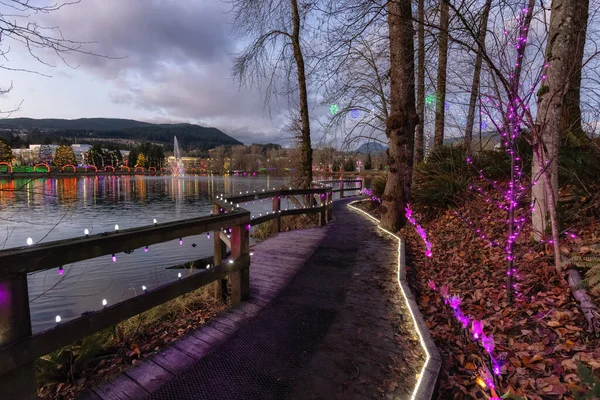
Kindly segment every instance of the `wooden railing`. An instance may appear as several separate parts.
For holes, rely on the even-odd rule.
[[[36,386],[34,361],[40,357],[180,296],[215,282],[216,294],[221,297],[223,280],[228,277],[231,289],[231,304],[235,305],[249,298],[250,255],[249,250],[249,233],[252,226],[273,220],[273,231],[280,231],[281,216],[318,213],[320,226],[326,224],[332,217],[334,188],[323,183],[315,183],[312,189],[277,190],[213,199],[213,215],[196,218],[57,241],[0,251],[0,390],[1,398],[36,399]],[[79,317],[39,333],[32,334],[27,281],[27,274],[51,269],[67,264],[130,250],[212,231],[214,239],[214,266],[178,280],[144,292],[134,297],[94,312],[88,312]],[[239,204],[264,198],[272,198],[273,210],[269,213],[251,219],[251,213]],[[281,210],[281,197],[305,195],[311,199],[304,208]],[[228,247],[231,251],[229,259],[225,260]]]

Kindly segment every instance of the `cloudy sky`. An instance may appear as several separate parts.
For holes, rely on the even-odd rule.
[[[72,69],[49,52],[36,52],[41,58],[53,66],[45,66],[34,59],[23,45],[2,38],[0,48],[10,51],[0,63],[4,67],[32,70],[51,77],[26,72],[3,71],[0,86],[6,87],[13,83],[13,91],[0,97],[0,110],[9,110],[23,101],[22,108],[11,117],[56,118],[107,117],[128,118],[153,122],[187,122],[216,127],[246,143],[271,141],[285,144],[289,141],[279,133],[285,106],[273,101],[270,117],[258,90],[241,86],[231,78],[230,71],[233,56],[243,46],[243,42],[231,35],[229,5],[219,0],[82,0],[78,3],[48,14],[31,15],[30,19],[46,26],[59,26],[65,38],[94,43],[84,46],[93,52],[120,59],[111,59],[74,53],[65,56]],[[17,13],[0,6],[1,14]]]

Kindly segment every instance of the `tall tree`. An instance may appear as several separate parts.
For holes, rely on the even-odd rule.
[[[449,0],[440,0],[440,20],[439,43],[438,68],[437,73],[436,103],[435,122],[434,138],[433,149],[436,150],[443,145],[445,125],[445,112],[447,77],[448,49],[449,43]]]
[[[418,57],[417,82],[417,113],[420,120],[417,129],[415,139],[415,145],[414,162],[417,163],[421,162],[424,158],[424,131],[425,117],[424,113],[425,109],[425,13],[424,0],[418,0],[418,47],[417,51]]]
[[[13,155],[11,147],[4,139],[0,139],[0,162],[6,162],[10,163],[13,159]]]
[[[301,10],[297,0],[284,1],[280,0],[232,0],[235,16],[233,25],[239,35],[252,38],[250,45],[235,59],[233,70],[234,75],[242,80],[254,77],[261,80],[269,76],[268,84],[266,89],[267,97],[273,91],[276,84],[277,75],[275,71],[283,69],[289,78],[294,65],[296,69],[299,111],[301,130],[299,147],[300,151],[300,186],[308,188],[312,183],[312,154],[305,60],[302,39],[303,26],[313,3],[303,3]],[[271,69],[274,73],[268,73],[265,69]],[[288,54],[290,48],[293,54]]]
[[[386,134],[389,138],[387,183],[382,197],[383,203],[381,209],[381,226],[395,233],[406,223],[405,207],[410,198],[410,188],[412,180],[412,174],[415,127],[419,120],[416,110],[415,100],[414,65],[414,49],[411,0],[390,0],[388,4],[388,17],[390,48],[390,113],[386,126]]]
[[[77,161],[73,150],[70,145],[59,145],[56,150],[56,154],[54,160],[55,165],[61,167],[68,164],[72,165],[76,165]]]
[[[565,109],[565,104],[574,102],[568,95],[579,91],[581,75],[579,68],[582,64],[583,52],[588,16],[589,0],[552,0],[550,22],[546,50],[546,76],[538,93],[538,110],[534,132],[534,161],[532,167],[533,175],[545,169],[545,173],[535,184],[532,191],[532,198],[535,205],[532,218],[535,239],[539,240],[546,231],[549,217],[556,219],[555,211],[558,197],[558,162],[561,128],[565,128],[565,121],[573,116],[573,105]],[[557,223],[553,220],[552,227],[553,237],[558,235]],[[568,116],[564,117],[565,110]]]
[[[479,33],[477,43],[477,49],[478,49],[475,61],[474,71],[467,116],[464,142],[467,154],[471,154],[472,146],[473,129],[475,118],[475,112],[480,90],[480,86],[481,70],[485,48],[485,44],[489,15],[492,3],[492,0],[486,0],[481,17],[481,22],[479,26]]]
[[[40,146],[39,155],[39,162],[42,163],[47,164],[51,164],[53,160],[52,150],[49,144],[44,144]]]

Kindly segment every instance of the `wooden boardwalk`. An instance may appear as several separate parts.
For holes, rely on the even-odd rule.
[[[334,221],[326,227],[282,233],[252,248],[250,275],[250,300],[219,316],[197,330],[173,343],[159,353],[145,359],[138,365],[93,389],[86,397],[93,399],[205,400],[220,399],[242,400],[249,399],[363,399],[410,398],[424,363],[424,356],[398,283],[398,242],[383,234],[373,222],[347,207],[348,201],[339,201],[334,204]]]
[[[158,389],[166,382],[198,361],[237,330],[242,324],[254,316],[285,287],[314,252],[325,237],[330,225],[320,228],[283,232],[268,240],[257,244],[252,249],[250,283],[251,297],[248,301],[217,316],[201,327],[191,333],[167,346],[160,352],[147,358],[120,374],[94,388],[83,397],[90,399],[120,400],[125,399],[142,399]]]

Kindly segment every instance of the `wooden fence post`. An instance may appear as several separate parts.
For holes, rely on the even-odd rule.
[[[221,240],[220,235],[220,231],[213,231],[214,249],[214,266],[220,265],[226,255],[226,244]],[[225,279],[214,281],[212,291],[215,299],[220,300],[225,300],[227,292],[227,282]],[[213,215],[221,214],[221,207],[217,204],[213,204]]]
[[[29,304],[27,280],[26,274],[21,274],[15,277],[0,278],[0,348],[32,334],[31,328]],[[37,400],[37,388],[34,364],[30,363],[0,376],[0,391],[3,399],[12,400]]]
[[[249,235],[250,217],[243,225],[233,226],[231,236],[231,258],[237,263],[244,263],[241,268],[230,274],[231,292],[231,304],[234,306],[248,299],[250,295],[249,275],[250,271],[249,246]]]
[[[272,232],[273,234],[278,233],[281,231],[281,216],[279,212],[280,211],[281,203],[281,198],[280,193],[277,193],[275,197],[273,199],[273,211],[277,214],[277,218],[272,221]]]
[[[333,218],[332,212],[333,210],[332,208],[328,208],[326,212],[326,215],[327,221],[331,221]],[[332,202],[333,198],[333,193],[332,191],[328,191],[326,197],[328,205]]]
[[[324,192],[319,194],[319,204],[323,209],[320,211],[319,216],[319,226],[325,226],[327,223],[327,213],[325,207],[327,203],[326,199],[327,197],[326,193]]]
[[[340,180],[340,198],[344,198],[344,181],[342,180]]]

